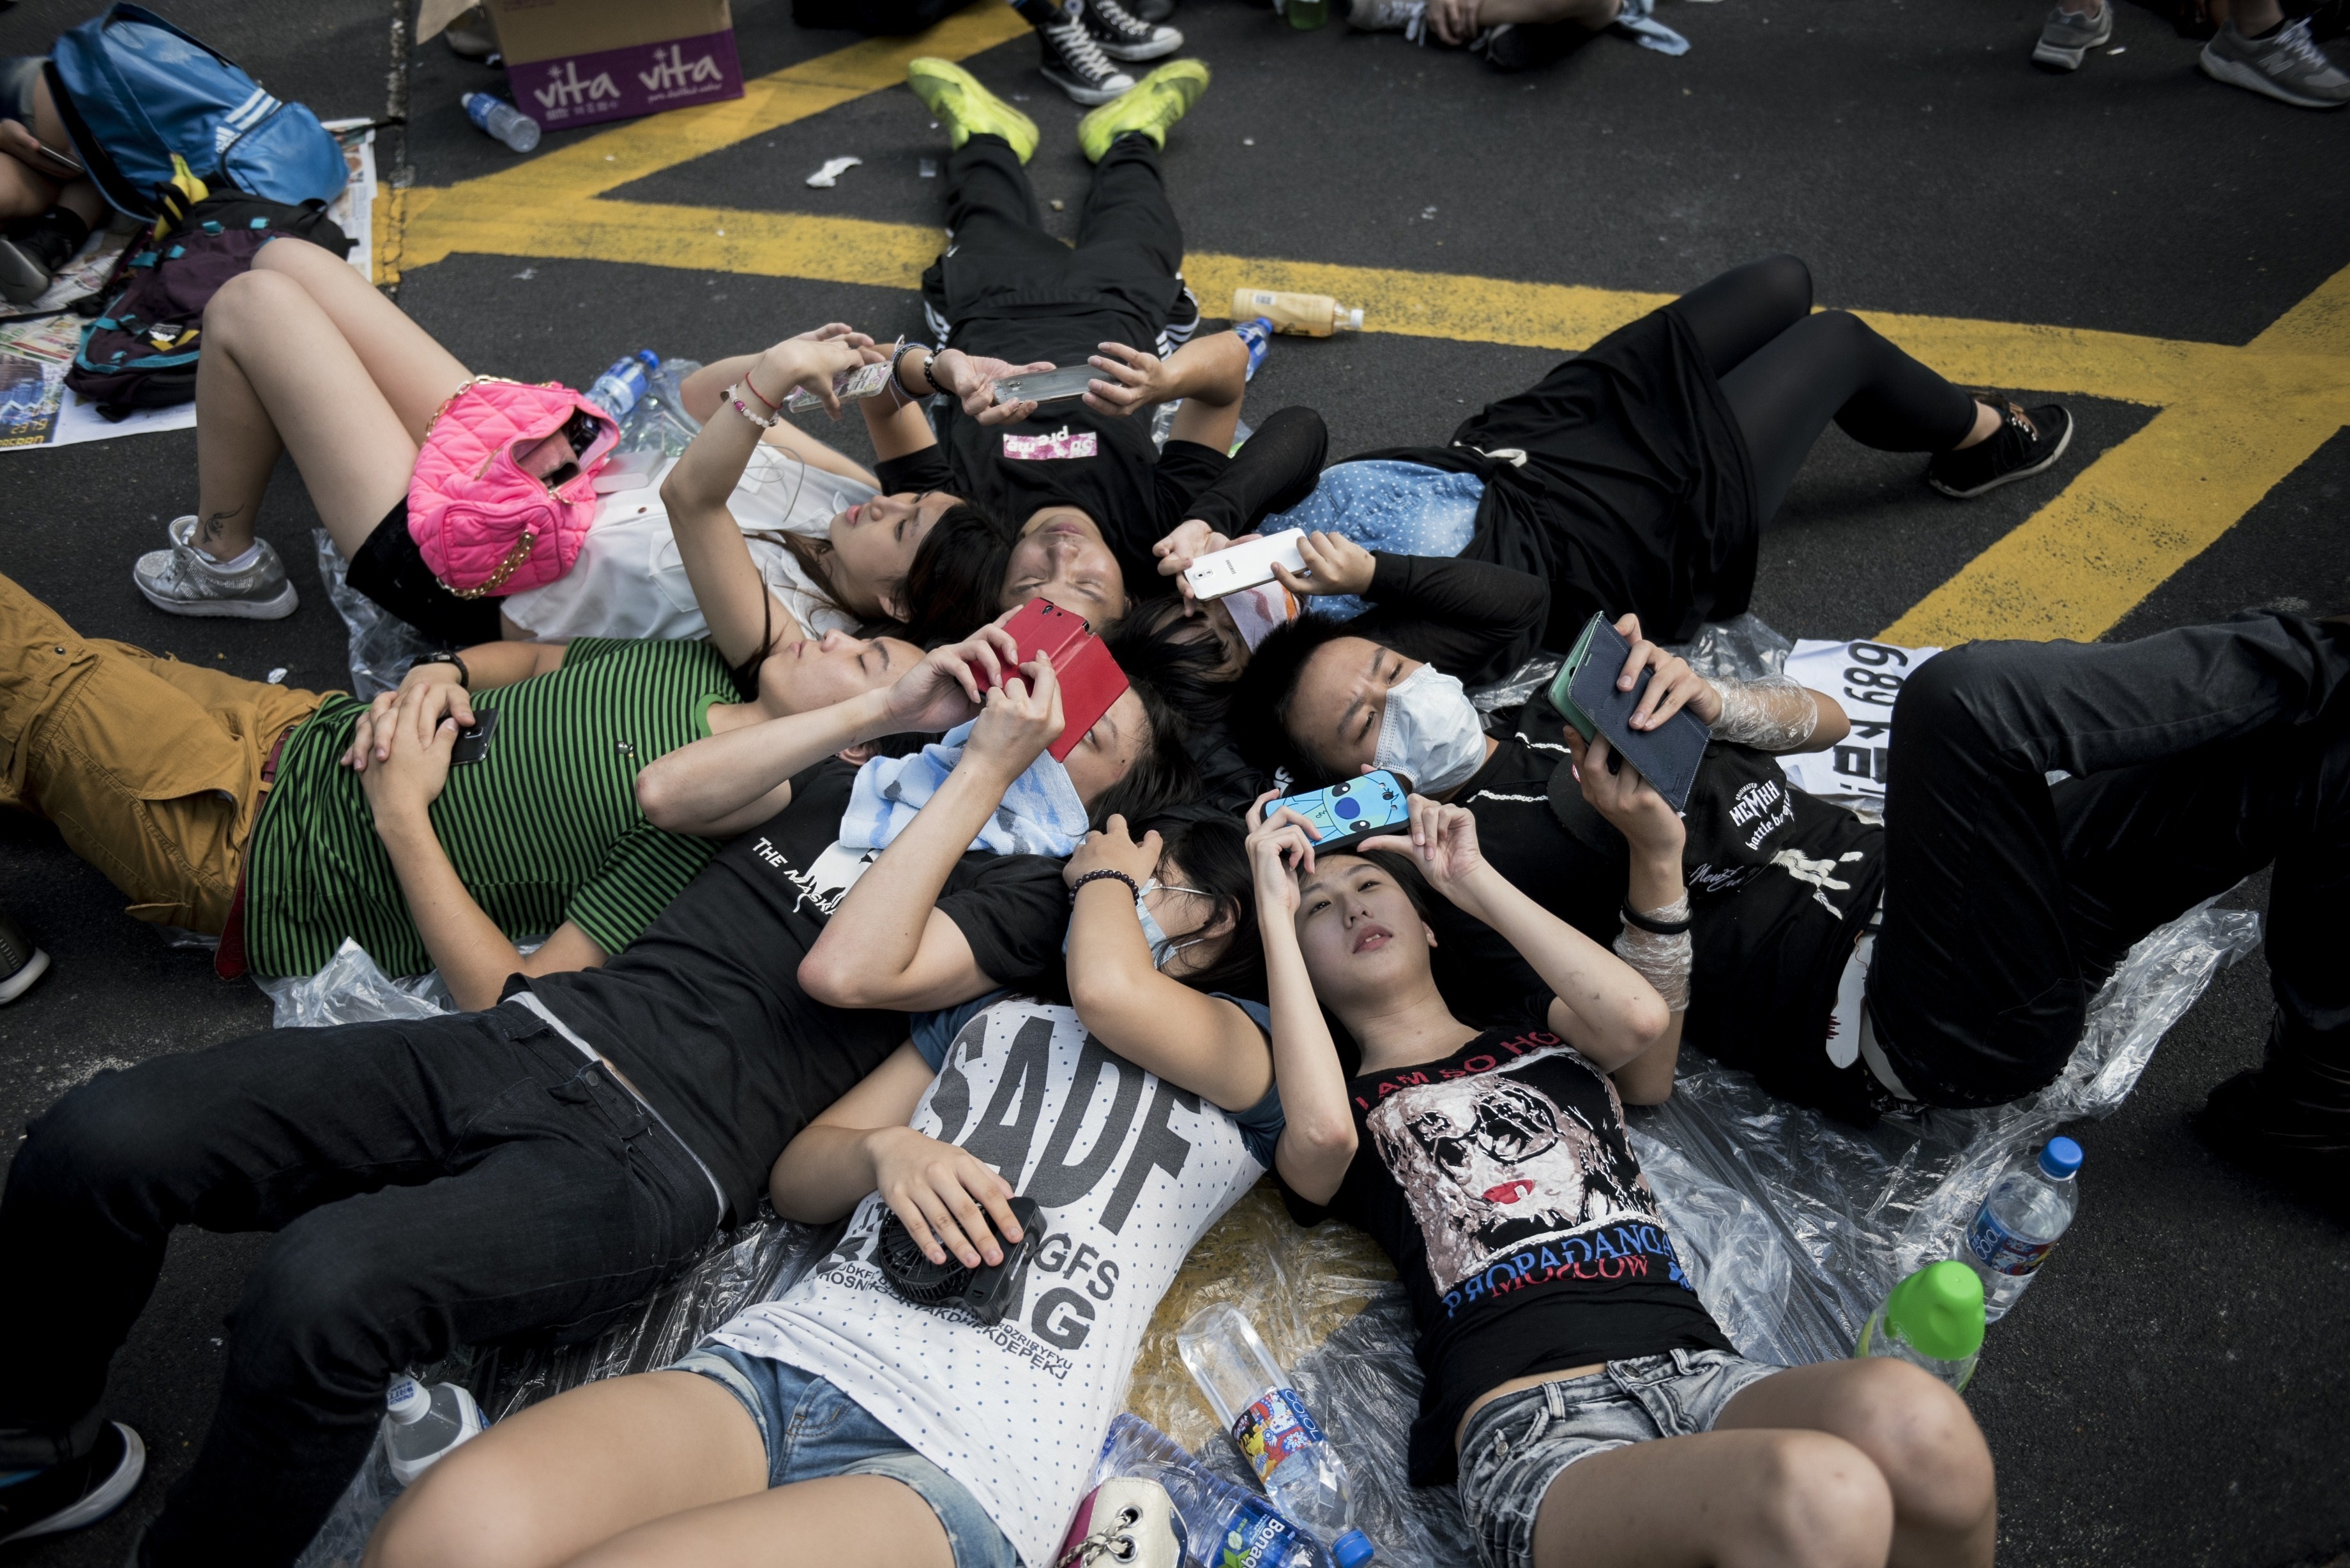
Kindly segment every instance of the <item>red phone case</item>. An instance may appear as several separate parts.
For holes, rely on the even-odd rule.
[[[1030,601],[1003,625],[1015,640],[1020,662],[1029,662],[1042,654],[1050,658],[1058,681],[1065,715],[1065,730],[1047,749],[1055,761],[1062,761],[1128,686],[1128,680],[1100,639],[1093,634],[1087,620],[1040,597]],[[992,684],[983,668],[973,665],[983,692]]]

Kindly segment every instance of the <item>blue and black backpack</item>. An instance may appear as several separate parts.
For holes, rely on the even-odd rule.
[[[176,188],[198,199],[177,176],[190,173],[213,194],[233,191],[292,205],[329,202],[343,190],[348,175],[341,149],[307,107],[274,99],[228,58],[141,6],[121,4],[58,37],[45,69],[57,107],[82,161],[109,203],[128,215],[152,220],[164,213],[163,191]]]

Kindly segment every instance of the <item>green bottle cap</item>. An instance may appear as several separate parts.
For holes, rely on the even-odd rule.
[[[1887,1301],[1887,1324],[1916,1349],[1939,1360],[1960,1361],[1977,1353],[1985,1335],[1984,1298],[1981,1279],[1965,1262],[1945,1259],[1916,1272],[1897,1285]]]

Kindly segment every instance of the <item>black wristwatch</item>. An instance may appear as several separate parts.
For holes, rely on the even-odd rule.
[[[417,664],[445,664],[454,667],[459,675],[461,687],[470,691],[470,672],[463,659],[452,651],[441,651],[425,656],[417,660]]]

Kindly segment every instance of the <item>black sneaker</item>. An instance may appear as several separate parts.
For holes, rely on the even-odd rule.
[[[0,296],[14,304],[32,303],[49,288],[56,274],[77,254],[89,234],[89,227],[78,214],[59,206],[9,224],[0,239]]]
[[[0,909],[0,1006],[14,1001],[38,981],[50,966],[49,955],[36,947],[24,930],[8,915],[5,909]]]
[[[2317,1206],[2350,1218],[2350,1108],[2325,1111],[2274,1091],[2262,1070],[2247,1070],[2216,1087],[2193,1120],[2194,1130],[2207,1147],[2232,1163],[2293,1190]]]
[[[1176,8],[1176,0],[1135,0],[1127,8],[1140,20],[1153,24],[1164,23],[1172,16]]]
[[[1140,61],[1159,58],[1181,48],[1184,35],[1171,27],[1146,23],[1128,12],[1118,0],[1084,0],[1083,17],[1087,29],[1105,55],[1118,61]]]
[[[91,1453],[80,1459],[35,1471],[0,1486],[0,1544],[83,1528],[108,1515],[131,1494],[144,1471],[144,1446],[137,1433],[120,1422],[109,1423]]]
[[[1113,66],[1091,31],[1082,10],[1065,11],[1060,19],[1035,28],[1042,53],[1040,72],[1078,104],[1095,108],[1117,98],[1135,86],[1135,78]]]
[[[2072,417],[2061,405],[2050,404],[2026,410],[2012,400],[1981,395],[1977,400],[2003,413],[2002,422],[1991,437],[1970,447],[1934,455],[1927,472],[1928,483],[1939,493],[1957,498],[1971,498],[2009,483],[2040,473],[2054,465],[2067,449],[2074,427]]]

